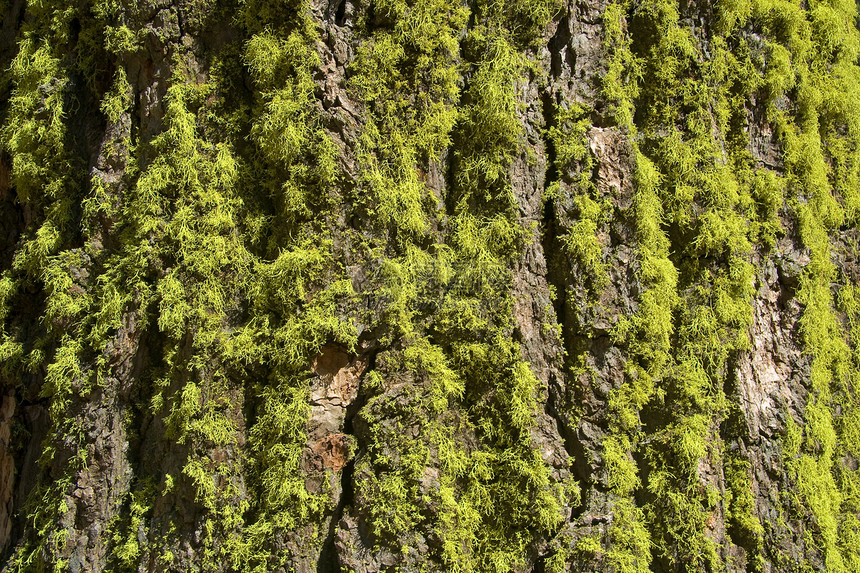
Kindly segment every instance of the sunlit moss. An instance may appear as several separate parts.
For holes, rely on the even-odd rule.
[[[39,484],[26,511],[35,531],[12,557],[16,569],[67,567],[69,495],[93,439],[70,412],[110,383],[114,337],[124,326],[152,334],[147,350],[161,357],[129,393],[144,396],[133,407],[160,421],[169,440],[182,447],[182,469],[155,486],[144,478],[134,484],[107,536],[115,569],[133,568],[146,557],[174,564],[182,534],[175,525],[144,545],[154,497],[189,487],[200,515],[203,569],[270,570],[294,558],[278,541],[301,531],[303,553],[317,552],[333,509],[331,490],[309,491],[300,460],[306,447],[310,364],[325,343],[359,352],[359,332],[371,332],[388,352],[362,380],[365,453],[355,464],[357,500],[364,500],[376,544],[407,554],[421,536],[434,539],[431,558],[453,572],[521,569],[537,539],[560,545],[563,508],[575,502],[576,483],[556,483],[531,438],[544,391],[516,343],[512,275],[534,230],[521,222],[511,171],[530,162],[521,86],[542,80],[534,57],[562,3],[539,0],[518,3],[376,0],[351,30],[358,44],[341,86],[355,103],[361,133],[346,151],[327,131],[331,102],[318,101],[323,36],[309,2],[247,1],[233,15],[237,35],[223,55],[236,69],[189,70],[180,46],[171,63],[161,129],[151,140],[136,141],[132,69],[123,63],[147,50],[147,33],[123,21],[121,4],[104,0],[88,5],[35,2],[27,7],[15,55],[4,75],[0,144],[12,162],[10,189],[31,218],[0,281],[0,357],[9,380],[42,374],[52,422],[44,463],[64,447],[74,451],[66,470]],[[636,312],[619,320],[611,335],[628,359],[622,384],[610,393],[608,434],[600,445],[613,517],[605,539],[587,537],[558,551],[547,566],[560,571],[574,556],[600,558],[616,571],[644,571],[651,567],[724,568],[708,522],[724,509],[732,541],[747,548],[750,571],[777,557],[764,543],[775,524],[757,522],[747,461],[721,447],[733,359],[748,349],[759,261],[770,256],[793,228],[811,261],[802,270],[795,298],[804,307],[798,330],[811,366],[808,403],[782,439],[790,515],[805,523],[805,541],[820,551],[830,571],[855,571],[860,482],[849,460],[857,458],[858,298],[850,278],[834,264],[835,234],[855,227],[860,215],[860,82],[855,3],[843,1],[723,0],[713,4],[714,26],[704,33],[686,13],[695,8],[672,0],[610,3],[603,14],[605,67],[594,106],[565,101],[545,112],[557,179],[547,186],[544,202],[570,206],[557,234],[570,272],[598,299],[611,271],[600,234],[614,217],[627,217],[635,228]],[[595,121],[629,139],[635,164],[633,207],[621,214],[595,189],[589,136]],[[75,134],[82,104],[120,133],[104,153],[129,165],[120,181],[89,167]],[[745,126],[752,107],[761,106],[783,152],[779,173],[753,159]],[[39,334],[24,330],[16,305],[38,291]],[[700,474],[704,466],[724,469],[726,498]],[[195,26],[213,2],[198,2],[184,15]],[[409,376],[402,412],[391,388]],[[422,489],[428,467],[438,474],[438,488]],[[217,447],[229,451],[233,465],[213,459]],[[370,269],[358,294],[355,268]],[[235,421],[252,411],[250,428],[240,429]]]

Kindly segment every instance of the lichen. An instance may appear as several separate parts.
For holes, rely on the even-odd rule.
[[[784,567],[777,539],[793,527],[807,549],[797,569],[858,570],[860,297],[846,254],[860,218],[860,44],[856,4],[842,0],[721,0],[706,6],[667,0],[609,2],[602,15],[602,80],[576,96],[532,101],[551,90],[542,59],[551,23],[567,17],[559,0],[498,1],[384,0],[349,4],[351,22],[325,31],[318,22],[324,9],[307,1],[181,2],[159,8],[101,1],[27,3],[0,85],[0,160],[11,167],[3,198],[17,214],[0,280],[0,354],[3,377],[21,403],[44,404],[50,419],[35,485],[16,523],[28,524],[9,561],[9,570],[70,570],[88,514],[74,494],[103,460],[94,410],[112,418],[118,438],[132,444],[157,436],[157,449],[119,453],[134,476],[99,495],[112,499],[103,545],[112,570],[199,566],[200,570],[268,571],[315,559],[335,543],[336,519],[359,516],[370,558],[391,554],[450,571],[519,571],[538,558],[547,570],[562,571],[576,563],[601,563],[613,571],[764,569],[766,560]],[[614,322],[608,339],[627,364],[605,402],[605,428],[592,461],[600,470],[582,486],[599,490],[612,514],[603,533],[579,534],[568,513],[589,503],[566,468],[552,467],[536,438],[551,413],[563,427],[577,421],[581,405],[552,403],[526,348],[514,298],[516,273],[540,271],[536,224],[523,217],[522,170],[540,187],[544,168],[543,210],[563,276],[554,303],[545,301],[542,336],[562,342],[552,384],[589,385],[589,326],[553,312],[580,303],[600,310],[614,276],[607,240],[633,249],[630,313]],[[737,362],[748,357],[765,262],[801,261],[795,284],[779,286],[798,306],[797,341],[804,351],[796,369],[807,399],[782,412],[780,521],[760,521],[737,386]],[[350,411],[348,469],[307,470],[312,364],[327,344],[369,363]],[[629,208],[616,206],[596,183],[599,155],[591,145],[597,131],[609,131],[631,147],[633,198]],[[752,127],[771,130],[781,155],[776,166],[755,155]],[[349,41],[350,63],[332,65],[332,44]],[[744,548],[746,563],[729,563],[728,542]],[[634,232],[620,240],[608,226],[620,220]],[[536,157],[534,138],[543,135],[548,166]],[[207,33],[217,19],[229,21],[216,35]]]

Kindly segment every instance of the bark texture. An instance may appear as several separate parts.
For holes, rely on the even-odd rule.
[[[860,42],[856,4],[846,0],[468,0],[0,0],[0,520],[2,571],[514,571],[519,572],[860,571]]]

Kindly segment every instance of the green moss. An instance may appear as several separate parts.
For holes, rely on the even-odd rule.
[[[625,2],[613,2],[607,5],[603,15],[604,30],[603,45],[608,55],[607,69],[601,85],[603,95],[611,107],[609,111],[615,118],[619,125],[633,128],[633,100],[638,94],[639,63],[630,49],[631,38],[626,29],[626,20],[625,15],[629,5]]]
[[[774,122],[780,127],[790,188],[795,197],[794,211],[802,241],[809,250],[811,259],[802,277],[798,297],[805,306],[800,326],[805,345],[812,361],[810,384],[812,397],[805,411],[802,439],[786,440],[785,450],[798,452],[785,463],[791,470],[799,494],[792,505],[795,511],[812,515],[816,523],[807,532],[808,539],[821,551],[830,571],[850,570],[845,563],[856,562],[856,555],[842,539],[845,531],[840,524],[844,519],[843,506],[850,498],[840,487],[842,472],[834,458],[835,451],[843,442],[833,404],[833,391],[839,392],[840,381],[855,377],[845,334],[835,315],[831,284],[837,279],[832,263],[829,230],[844,224],[846,216],[853,217],[853,195],[842,191],[853,177],[856,130],[857,110],[828,95],[835,86],[851,91],[845,79],[855,72],[845,67],[845,61],[856,57],[857,31],[852,23],[856,16],[856,5],[846,3],[838,5],[815,4],[807,15],[798,16],[786,5],[769,5],[765,25],[775,32],[783,54],[788,53],[799,70],[796,81],[797,105],[786,112],[773,109]]]
[[[427,163],[438,161],[440,151],[450,145],[452,128],[458,117],[453,105],[459,93],[456,60],[459,50],[457,36],[464,25],[467,12],[460,6],[437,0],[423,0],[409,5],[404,2],[381,2],[377,8],[391,24],[375,31],[359,48],[351,68],[350,88],[365,103],[371,121],[366,124],[360,139],[359,159],[362,166],[359,180],[360,200],[373,220],[397,230],[399,238],[421,236],[428,231],[429,219],[437,208],[438,199],[426,187]]]
[[[659,558],[671,566],[679,556],[702,567],[722,566],[705,522],[716,509],[712,492],[700,489],[700,463],[722,464],[721,454],[707,445],[718,440],[712,429],[725,413],[724,376],[731,356],[749,347],[755,268],[751,258],[758,245],[773,246],[782,231],[780,218],[787,183],[766,171],[755,171],[745,135],[736,128],[747,120],[738,114],[748,96],[761,88],[761,77],[746,41],[735,31],[757,18],[756,2],[721,2],[717,7],[719,25],[708,54],[703,53],[675,2],[650,2],[636,7],[628,21],[623,3],[607,11],[606,48],[611,55],[604,93],[613,105],[615,120],[636,136],[637,188],[634,200],[641,262],[640,279],[646,289],[640,296],[637,314],[619,323],[614,335],[629,348],[628,381],[610,396],[617,432],[641,432],[640,412],[644,407],[661,421],[643,449],[647,490],[655,497],[644,507],[656,545],[662,548]],[[793,85],[776,75],[765,78],[774,99]],[[754,525],[738,517],[738,534],[754,538]],[[783,53],[772,48],[777,67]],[[626,439],[627,447],[636,450],[636,440]],[[646,84],[633,81],[638,76],[649,78]]]
[[[550,532],[559,524],[563,491],[551,485],[548,470],[530,441],[540,387],[511,340],[510,262],[519,255],[526,232],[517,221],[508,171],[520,149],[521,130],[515,88],[527,65],[515,46],[522,38],[509,36],[499,25],[498,7],[479,6],[476,14],[479,24],[467,36],[461,53],[458,38],[467,13],[439,2],[383,3],[378,7],[386,25],[376,28],[360,49],[349,85],[365,103],[368,120],[361,139],[361,188],[370,192],[362,208],[398,240],[377,247],[388,256],[381,264],[383,311],[377,324],[387,333],[382,339],[385,344],[402,345],[402,352],[387,358],[373,387],[387,391],[371,399],[363,413],[371,427],[370,456],[357,471],[370,478],[359,484],[359,499],[389,499],[371,521],[381,543],[392,548],[413,546],[416,532],[433,531],[440,539],[439,561],[456,571],[505,570],[519,565],[530,536],[522,531]],[[451,145],[458,178],[444,199],[450,216],[439,234],[446,245],[426,250],[426,235],[436,227],[441,206],[420,175],[438,160],[438,151]],[[473,70],[469,84],[470,106],[454,112],[460,66],[457,57]],[[428,465],[438,464],[440,491],[427,494],[421,486]],[[409,406],[394,401],[392,383],[403,375],[415,380],[395,395]],[[475,434],[477,446],[465,447],[463,434]],[[404,428],[417,425],[409,439]],[[429,330],[434,344],[423,337]]]
[[[598,190],[592,179],[595,166],[595,159],[588,146],[587,134],[591,123],[586,109],[577,104],[571,104],[570,109],[556,108],[553,124],[547,129],[547,135],[555,155],[554,167],[559,172],[559,181],[550,182],[544,201],[554,200],[554,205],[572,204],[573,208],[562,217],[557,217],[558,233],[566,252],[576,264],[582,275],[576,280],[586,279],[594,294],[599,294],[607,284],[608,277],[603,258],[603,249],[598,238],[598,229],[603,227],[611,218],[613,213],[611,203],[605,199],[601,200]]]
[[[285,7],[262,2],[246,5],[240,15],[251,34],[241,54],[254,86],[248,165],[236,165],[237,177],[247,178],[264,191],[261,195],[247,194],[241,211],[248,241],[256,252],[241,285],[250,303],[248,322],[229,336],[216,339],[228,363],[244,372],[263,372],[248,393],[256,417],[248,432],[247,486],[250,492],[249,515],[236,515],[244,534],[235,541],[231,563],[238,569],[264,571],[277,564],[287,564],[296,554],[277,550],[274,541],[303,530],[300,554],[322,543],[320,523],[333,508],[329,486],[310,492],[300,462],[308,439],[306,425],[310,413],[308,380],[310,363],[325,343],[337,343],[353,349],[358,337],[349,316],[354,292],[334,251],[328,230],[329,215],[341,199],[337,193],[340,176],[337,147],[320,128],[312,75],[321,62],[316,50],[317,32],[304,3]]]
[[[783,439],[790,519],[803,524],[804,541],[822,555],[829,570],[857,570],[858,452],[858,298],[847,272],[835,264],[833,235],[856,225],[860,211],[860,107],[856,5],[845,1],[720,0],[705,42],[682,2],[612,2],[603,13],[606,68],[593,109],[567,100],[549,111],[546,138],[556,158],[544,200],[556,213],[557,233],[572,283],[598,299],[607,283],[604,236],[608,222],[624,216],[636,226],[637,312],[620,320],[611,335],[628,358],[623,382],[609,394],[608,434],[600,446],[613,519],[606,536],[564,546],[562,507],[578,502],[576,482],[558,483],[531,438],[545,390],[521,355],[511,297],[513,274],[534,231],[522,223],[511,180],[514,169],[535,163],[525,139],[522,83],[543,81],[532,56],[561,5],[556,1],[451,3],[443,0],[375,0],[350,32],[360,41],[344,83],[362,118],[356,151],[343,149],[324,130],[340,104],[316,101],[322,35],[307,2],[247,1],[234,14],[241,38],[215,56],[210,70],[186,70],[184,47],[176,46],[161,132],[148,142],[119,135],[103,153],[129,166],[121,181],[88,169],[75,133],[82,104],[121,131],[134,105],[127,58],[141,58],[146,31],[131,29],[116,1],[69,5],[32,3],[22,24],[16,55],[4,76],[0,145],[12,160],[11,189],[31,218],[0,281],[0,354],[7,379],[42,376],[52,422],[43,465],[72,451],[67,467],[37,486],[28,511],[35,530],[12,557],[17,569],[68,567],[68,496],[92,446],[87,427],[67,414],[102,391],[117,367],[110,362],[120,328],[148,334],[146,349],[163,358],[127,391],[148,404],[133,404],[164,425],[183,469],[163,478],[160,496],[191,495],[202,527],[198,550],[205,568],[271,570],[322,545],[321,525],[333,510],[329,486],[309,491],[301,460],[307,444],[309,365],[325,343],[359,351],[359,324],[388,349],[362,381],[363,455],[356,463],[356,504],[363,503],[378,547],[412,556],[420,540],[433,539],[433,561],[455,571],[511,570],[525,566],[523,555],[541,538],[558,549],[547,568],[562,569],[568,559],[600,558],[616,571],[724,568],[709,523],[724,509],[731,539],[751,551],[748,569],[778,558],[762,542],[779,534],[780,525],[756,521],[748,464],[738,452],[723,452],[730,397],[726,393],[734,359],[748,349],[758,265],[794,227],[810,257],[795,293],[804,310],[798,327],[811,369],[808,405]],[[129,569],[157,554],[163,564],[177,563],[182,532],[175,526],[141,545],[136,534],[148,531],[153,488],[141,480],[109,535],[116,568]],[[634,205],[624,214],[602,198],[592,179],[595,165],[587,135],[596,121],[630,138],[636,163]],[[778,176],[749,153],[747,109],[761,105],[784,151],[784,169]],[[31,292],[39,292],[40,331],[33,335],[16,307]],[[212,2],[201,2],[182,16],[199,29]],[[726,498],[702,472],[704,466],[724,471]],[[443,166],[455,174],[444,189],[434,184]],[[304,546],[283,551],[280,542],[299,535]]]
[[[141,550],[139,539],[142,532],[145,537],[147,530],[145,521],[151,514],[156,492],[156,486],[150,481],[146,481],[137,489],[128,495],[128,513],[126,519],[112,524],[113,532],[111,536],[111,542],[113,546],[113,556],[116,560],[118,570],[133,570],[139,561]]]
[[[628,497],[620,497],[615,503],[613,509],[614,522],[608,533],[606,560],[618,573],[636,573],[648,571],[652,556],[652,548],[651,535],[645,526],[646,518],[641,507],[636,506]]]

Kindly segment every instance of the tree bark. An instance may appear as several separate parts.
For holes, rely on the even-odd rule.
[[[41,0],[0,0],[0,359],[0,552],[4,571],[760,571],[860,571],[860,232],[860,37],[855,3],[831,1],[528,0],[521,2],[426,0]]]

